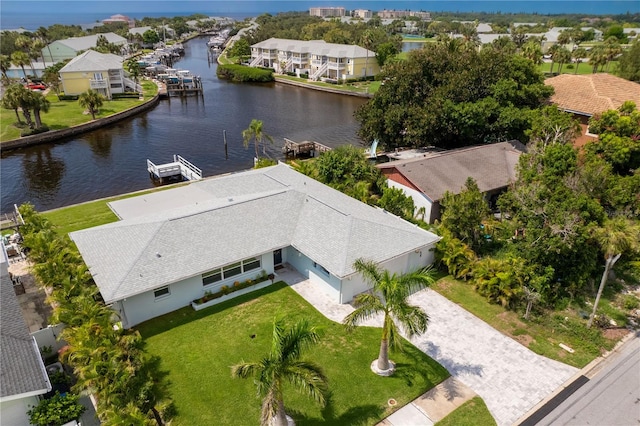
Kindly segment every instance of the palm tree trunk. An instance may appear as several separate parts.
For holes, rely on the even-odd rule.
[[[151,410],[153,414],[155,420],[158,426],[164,426],[164,424],[159,412],[158,411],[155,407],[152,407]]]
[[[385,371],[389,369],[388,346],[389,343],[387,338],[383,338],[381,341],[379,356],[377,362],[378,370]]]
[[[577,61],[575,70],[574,74],[577,74],[579,65],[580,62],[578,62]]]
[[[13,112],[15,112],[18,124],[22,124],[22,120],[21,119],[17,108],[13,110],[15,111]]]
[[[278,401],[278,407],[275,418],[274,419],[274,425],[277,426],[287,426],[288,424],[286,417],[286,413],[285,410],[283,400],[279,400],[281,401]]]
[[[609,272],[614,263],[618,260],[621,254],[615,256],[609,256],[606,260],[604,273],[603,273],[597,295],[594,304],[593,310],[588,321],[587,328],[591,327],[597,310],[598,304],[606,282],[608,277]]]

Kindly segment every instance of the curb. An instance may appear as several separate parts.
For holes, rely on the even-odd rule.
[[[602,367],[602,363],[611,355],[616,352],[625,344],[640,332],[636,330],[629,330],[629,333],[616,343],[613,349],[596,358],[576,373],[551,394],[542,400],[532,408],[517,421],[513,424],[521,426],[535,425],[538,421],[530,422],[536,417],[535,414],[540,411],[555,398],[562,395],[566,398],[595,376],[599,372]],[[548,411],[550,412],[558,405],[555,405]],[[549,413],[544,413],[545,416]]]

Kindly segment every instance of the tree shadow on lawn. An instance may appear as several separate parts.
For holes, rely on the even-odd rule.
[[[287,409],[287,413],[295,420],[296,424],[301,425],[315,426],[324,425],[368,425],[375,421],[381,420],[381,417],[385,410],[382,407],[371,404],[350,407],[344,412],[338,416],[335,411],[332,395],[330,394],[327,399],[327,404],[322,410],[322,418],[307,418],[304,413],[294,410]]]
[[[417,382],[420,386],[420,382],[424,382],[425,392],[439,384],[443,380],[449,377],[449,373],[446,368],[441,365],[436,361],[432,359],[426,362],[427,355],[418,348],[412,345],[404,344],[402,351],[404,357],[408,358],[409,362],[400,362],[396,363],[396,371],[389,379],[403,379],[408,387],[412,387]]]
[[[165,332],[177,327],[222,311],[254,300],[268,294],[276,292],[289,286],[285,283],[281,281],[263,288],[237,297],[196,312],[190,305],[164,315],[153,318],[134,327],[138,330],[144,339],[146,339]]]

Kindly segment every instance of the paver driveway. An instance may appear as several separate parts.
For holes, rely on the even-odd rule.
[[[538,403],[558,388],[579,370],[562,363],[540,356],[491,327],[486,323],[432,290],[427,289],[410,296],[411,303],[423,307],[430,317],[428,332],[412,340],[412,343],[443,365],[454,376],[483,398],[498,425],[512,425]],[[292,288],[330,319],[339,322],[354,309],[351,305],[339,305],[323,293],[321,289],[290,268],[279,273],[279,278],[290,284]],[[379,325],[382,321],[368,321],[366,325]]]

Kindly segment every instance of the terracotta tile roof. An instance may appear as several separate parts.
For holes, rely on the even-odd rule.
[[[551,97],[551,101],[562,109],[586,115],[595,115],[610,109],[617,109],[624,101],[632,100],[640,107],[640,84],[635,83],[606,73],[599,73],[586,75],[564,74],[546,79],[544,83],[555,88],[555,94]]]

